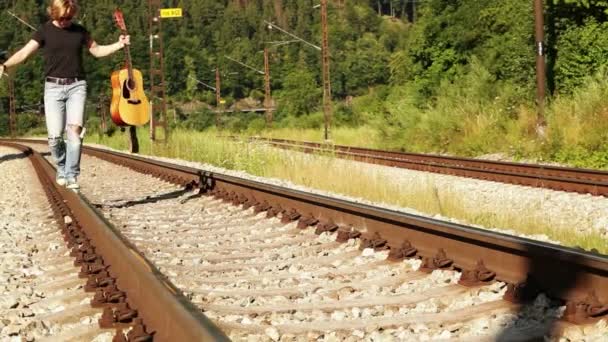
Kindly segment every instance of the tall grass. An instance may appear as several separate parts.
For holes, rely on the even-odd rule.
[[[506,210],[498,203],[494,209],[480,209],[469,201],[463,201],[462,195],[437,183],[433,175],[427,176],[423,181],[411,182],[403,182],[390,175],[372,168],[363,168],[358,164],[328,156],[315,156],[289,151],[282,151],[244,141],[234,141],[217,137],[217,132],[213,131],[203,133],[189,131],[173,130],[169,144],[150,144],[148,139],[141,138],[140,153],[206,163],[233,170],[241,170],[257,176],[288,180],[295,184],[404,208],[410,208],[429,216],[438,215],[455,218],[467,223],[513,230],[530,235],[541,234],[570,246],[579,246],[586,249],[597,249],[604,253],[608,253],[608,248],[601,236],[594,234],[585,235],[573,234],[570,227],[579,223],[553,220],[532,209],[528,212]],[[109,138],[94,136],[88,139],[88,143],[98,143],[119,149],[127,149],[126,135]],[[144,137],[146,132],[140,129],[140,136]]]
[[[379,145],[378,140],[378,132],[369,126],[362,126],[358,127],[338,127],[330,129],[330,138],[335,144],[352,146],[369,147],[375,147]],[[277,129],[263,131],[260,136],[268,138],[286,139],[293,140],[305,141],[324,142],[324,129],[314,129],[279,128]]]
[[[415,84],[380,89],[354,101],[352,112],[367,123],[358,127],[333,127],[330,133],[334,144],[396,149],[419,152],[436,152],[473,156],[489,153],[501,153],[509,157],[553,161],[581,167],[608,168],[608,78],[603,72],[590,79],[575,93],[556,97],[546,108],[548,127],[546,138],[539,138],[536,133],[536,109],[532,103],[522,99],[529,91],[496,80],[480,65],[472,62],[471,73],[454,83],[443,83],[436,98],[425,104]],[[242,170],[254,175],[288,180],[296,184],[396,206],[411,208],[430,216],[437,215],[454,218],[470,224],[507,229],[530,235],[543,234],[566,245],[608,252],[607,240],[598,234],[582,234],[578,231],[595,224],[573,216],[568,218],[546,217],[541,201],[528,210],[510,210],[497,203],[494,208],[479,205],[459,192],[438,183],[432,175],[421,181],[402,183],[384,173],[369,170],[358,165],[324,156],[313,156],[290,152],[278,151],[249,143],[217,138],[218,132],[212,129],[204,133],[178,129],[172,131],[169,144],[150,144],[145,130],[139,130],[141,153],[206,163],[233,170]],[[324,142],[323,129],[276,128],[262,131],[261,135],[265,137]],[[87,140],[119,149],[127,149],[126,134],[110,138],[94,134]]]
[[[607,73],[602,72],[589,79],[585,85],[570,96],[558,96],[551,105],[549,117],[549,130],[550,138],[549,143],[552,148],[549,155],[551,159],[577,166],[599,168],[608,168],[608,86]]]
[[[356,128],[340,127],[332,129],[331,140],[336,144],[401,150],[405,151],[429,153],[443,153],[465,156],[476,156],[499,153],[509,158],[556,162],[577,167],[608,169],[608,72],[601,72],[588,79],[584,85],[572,94],[555,96],[546,106],[547,133],[545,137],[539,137],[536,131],[537,109],[530,98],[532,93],[529,89],[521,89],[507,82],[496,81],[483,67],[473,63],[469,74],[455,82],[443,82],[435,99],[421,103],[416,84],[405,84],[380,93],[375,91],[354,101],[353,111],[367,123]],[[280,128],[261,132],[262,136],[269,137],[323,142],[323,129],[306,129]]]

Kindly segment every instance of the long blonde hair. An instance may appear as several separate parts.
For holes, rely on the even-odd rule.
[[[58,20],[62,17],[70,16],[74,16],[77,14],[79,7],[76,0],[51,0],[50,6],[47,7],[47,11],[50,18],[54,20]]]

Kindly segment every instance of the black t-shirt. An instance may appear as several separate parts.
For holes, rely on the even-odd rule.
[[[33,35],[32,39],[39,43],[43,50],[43,54],[45,65],[45,76],[62,78],[85,77],[82,60],[82,47],[88,45],[90,38],[89,32],[83,26],[73,23],[68,28],[61,28],[54,25],[52,21],[48,21],[40,27],[38,31]]]

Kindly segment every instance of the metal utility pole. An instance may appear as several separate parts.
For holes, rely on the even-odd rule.
[[[265,95],[264,104],[266,111],[266,118],[267,128],[271,128],[272,126],[273,115],[272,108],[271,88],[270,81],[270,71],[269,56],[269,52],[268,48],[264,48],[264,71]]]
[[[101,93],[99,96],[99,100],[98,107],[99,112],[101,121],[100,124],[100,128],[103,134],[107,134],[107,125],[106,121],[107,121],[106,117],[107,113],[107,107],[106,103],[107,99],[105,95],[106,94]]]
[[[220,74],[219,67],[216,67],[216,77],[215,75],[216,81],[216,126],[219,130],[220,126],[220,120],[221,104],[220,106],[221,100],[221,79]]]
[[[9,128],[10,136],[14,138],[16,135],[16,110],[14,82],[13,76],[9,74],[8,79],[9,104]]]
[[[151,89],[150,98],[150,139],[153,141],[158,140],[156,132],[157,127],[162,127],[164,135],[164,142],[168,139],[167,117],[166,112],[167,107],[165,87],[164,72],[163,47],[161,17],[160,19],[161,0],[149,0],[149,11],[150,15],[149,20],[150,59],[150,75],[149,80]],[[157,43],[153,43],[156,39]]]
[[[331,118],[332,114],[331,93],[329,59],[328,29],[327,16],[327,0],[321,0],[320,5],[313,6],[316,8],[321,7],[322,40],[322,46],[320,47],[305,40],[289,32],[266,20],[263,21],[270,29],[275,28],[283,33],[288,35],[296,40],[304,43],[322,52],[322,67],[323,89],[323,106],[325,122],[325,127],[324,134],[325,140],[329,140],[330,134]]]
[[[269,51],[266,47],[263,52],[264,52],[264,71],[259,70],[251,66],[232,58],[228,56],[224,56],[228,59],[240,65],[256,72],[264,76],[265,95],[264,104],[265,109],[266,113],[266,119],[267,127],[270,127],[272,123],[272,102],[271,95],[270,76],[269,55]]]
[[[544,112],[545,96],[546,92],[545,79],[545,58],[544,35],[544,11],[543,0],[535,0],[534,4],[535,24],[536,57],[536,70],[537,92],[536,96],[537,108],[537,128],[542,135],[543,133],[543,129],[546,124]]]
[[[322,67],[323,89],[323,107],[325,123],[324,137],[326,141],[330,139],[330,131],[332,115],[331,90],[330,79],[329,56],[328,31],[327,14],[327,0],[321,0],[321,13],[322,35]]]

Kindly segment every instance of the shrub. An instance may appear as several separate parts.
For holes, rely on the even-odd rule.
[[[186,120],[181,123],[181,126],[186,128],[191,129],[198,131],[203,131],[211,126],[215,125],[215,114],[209,110],[204,110],[200,111],[194,112],[188,115]]]
[[[557,49],[559,52],[555,67],[555,78],[557,90],[561,93],[570,93],[583,84],[586,78],[593,74],[608,64],[608,23],[604,23],[600,24],[593,19],[589,19],[583,26],[573,26],[568,28],[559,38],[557,45]]]

